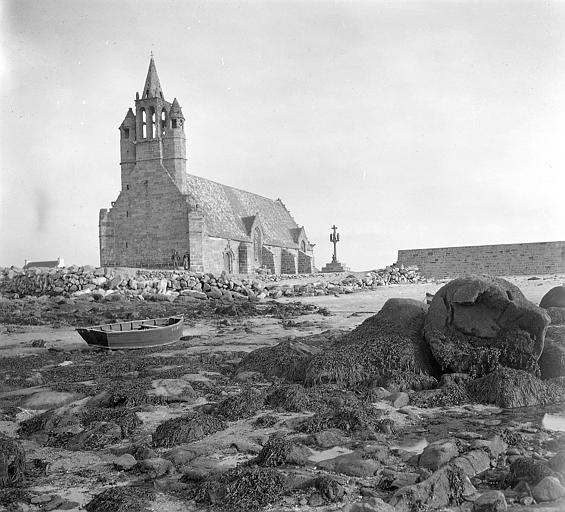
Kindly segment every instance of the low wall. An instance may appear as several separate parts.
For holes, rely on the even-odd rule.
[[[413,265],[418,267],[422,275],[428,278],[446,278],[473,273],[485,273],[495,275],[524,275],[565,273],[565,241],[550,242],[490,245],[437,248],[398,250],[398,264]]]

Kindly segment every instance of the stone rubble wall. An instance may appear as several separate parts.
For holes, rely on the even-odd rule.
[[[414,283],[423,281],[416,267],[405,268],[394,265],[384,269],[368,272],[360,277],[352,274],[336,274],[335,280],[285,285],[284,280],[313,276],[281,275],[259,275],[254,278],[233,276],[224,273],[217,275],[179,270],[154,270],[85,266],[81,267],[75,266],[57,269],[31,268],[25,270],[15,267],[0,269],[0,293],[6,297],[17,298],[31,296],[92,297],[96,300],[107,299],[115,293],[130,299],[151,300],[176,300],[183,297],[198,299],[254,299],[320,295],[350,293],[391,284]]]

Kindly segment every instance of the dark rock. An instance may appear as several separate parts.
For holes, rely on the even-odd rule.
[[[540,302],[540,307],[545,308],[554,307],[565,308],[565,286],[556,286],[549,290],[542,298]]]
[[[546,312],[527,300],[519,289],[504,279],[483,275],[458,278],[443,286],[435,295],[426,318],[424,332],[434,356],[445,370],[480,376],[487,374],[501,365],[533,372],[537,370],[536,363],[543,349],[546,330],[550,320]]]
[[[530,458],[522,457],[514,461],[510,466],[509,483],[514,486],[522,480],[532,487],[536,485],[547,476],[553,476],[554,472],[549,467],[543,463]]]

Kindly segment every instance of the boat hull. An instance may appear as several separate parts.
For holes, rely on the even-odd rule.
[[[113,350],[135,349],[156,347],[170,344],[180,339],[183,333],[183,316],[115,323],[85,328],[77,328],[76,330],[88,345]]]

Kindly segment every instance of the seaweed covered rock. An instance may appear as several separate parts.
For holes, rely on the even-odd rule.
[[[98,421],[90,424],[88,428],[81,432],[72,436],[62,444],[68,449],[74,451],[93,450],[97,450],[116,443],[120,441],[122,437],[120,426],[112,422]]]
[[[554,387],[538,379],[526,371],[503,367],[487,375],[469,383],[468,388],[470,395],[479,403],[495,404],[500,407],[509,408],[525,407],[549,403],[558,397],[558,393]]]
[[[422,334],[427,308],[427,304],[411,299],[388,299],[378,314],[367,319],[359,326],[335,341],[333,345],[311,359],[306,366],[305,383],[309,385],[332,383],[350,387],[370,382],[375,385],[397,390],[430,388],[436,386],[439,369]]]
[[[543,351],[538,362],[542,379],[552,379],[550,378],[565,376],[565,325],[550,325],[547,331]]]
[[[208,435],[224,429],[226,426],[223,420],[211,415],[195,412],[186,416],[168,420],[158,426],[152,437],[154,447],[172,447],[179,444],[189,443],[203,438]]]
[[[258,455],[255,461],[257,465],[265,467],[274,467],[286,464],[290,464],[301,465],[305,464],[311,452],[308,448],[291,440],[280,434],[276,434],[271,436]]]
[[[555,286],[548,291],[542,298],[540,302],[540,307],[546,309],[552,307],[565,308],[565,286]]]
[[[204,481],[197,491],[195,499],[197,502],[209,505],[213,505],[224,510],[232,512],[249,512],[256,511],[271,504],[278,503],[286,490],[284,476],[275,469],[252,466],[240,466],[227,471],[219,476]]]
[[[324,410],[317,413],[305,420],[300,426],[299,430],[306,433],[313,434],[331,429],[337,429],[349,433],[367,433],[371,434],[380,433],[392,433],[395,429],[395,424],[390,418],[384,418],[380,410],[370,407],[360,407],[359,404],[349,405],[349,404],[330,409]]]
[[[18,442],[0,433],[0,487],[12,487],[20,483],[23,478],[25,466],[25,454],[23,449]]]
[[[216,409],[216,414],[220,417],[228,421],[236,421],[242,419],[248,418],[252,416],[263,407],[265,400],[265,393],[252,387],[245,387],[239,394],[227,397],[219,403]]]
[[[301,382],[304,378],[305,367],[308,360],[315,354],[320,352],[320,348],[293,340],[286,340],[272,347],[265,347],[254,350],[245,356],[238,367],[237,372],[254,371],[262,373],[265,377],[270,378],[277,377],[286,379],[292,382]]]
[[[151,502],[155,497],[155,491],[144,487],[117,486],[109,488],[94,496],[92,500],[86,504],[85,508],[87,512],[149,512]]]
[[[545,335],[550,319],[545,311],[527,300],[518,288],[504,279],[484,275],[461,277],[446,284],[436,293],[430,305],[424,328],[424,333],[434,356],[443,369],[452,372],[468,373],[475,377],[486,375],[500,366],[505,366],[535,373],[537,369],[537,361],[543,351]]]
[[[276,384],[268,390],[266,403],[273,408],[291,412],[302,412],[307,411],[312,404],[312,401],[306,389],[300,384]]]
[[[521,457],[514,461],[510,466],[510,471],[508,477],[508,483],[513,486],[517,485],[520,482],[525,482],[531,486],[535,486],[546,477],[555,475],[554,471],[547,465],[540,461],[525,457]]]
[[[36,440],[48,445],[56,443],[59,438],[66,438],[82,430],[82,424],[81,420],[84,409],[81,405],[72,404],[55,409],[48,410],[21,422],[18,431],[19,435],[25,437],[33,436]]]

